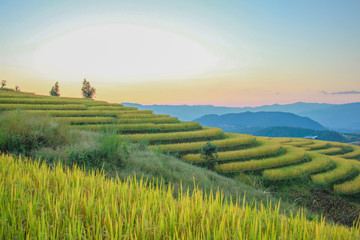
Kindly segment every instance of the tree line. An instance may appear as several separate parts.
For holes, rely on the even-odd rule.
[[[86,98],[92,98],[95,96],[96,90],[93,86],[92,88],[90,82],[87,81],[85,77],[84,80],[82,84],[81,92],[83,97]],[[50,92],[49,92],[51,96],[60,96],[60,91],[59,84],[57,81],[54,86],[51,88]]]
[[[81,92],[83,97],[86,98],[94,98],[95,96],[96,90],[95,88],[91,86],[90,82],[87,81],[85,77],[82,84]],[[49,93],[52,96],[60,96],[60,91],[59,84],[58,80],[53,87],[51,89]],[[7,82],[6,80],[2,80],[0,84],[1,84],[1,88],[5,88],[7,84]],[[20,90],[19,86],[15,86],[15,90],[16,92],[20,92]]]

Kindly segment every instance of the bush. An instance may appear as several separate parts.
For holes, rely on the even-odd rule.
[[[14,111],[12,112],[5,112],[0,114],[0,151],[9,153],[20,154],[30,156],[31,151],[44,147],[55,148],[59,146],[69,144],[71,137],[69,128],[62,123],[59,123],[53,120],[49,116],[43,115],[35,115],[19,111]]]
[[[200,154],[201,158],[205,159],[204,166],[210,170],[214,170],[214,169],[217,164],[217,162],[218,157],[217,150],[218,146],[210,142],[208,142],[203,146],[202,146]]]

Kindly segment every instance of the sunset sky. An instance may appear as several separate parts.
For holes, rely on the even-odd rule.
[[[24,91],[47,95],[55,82],[59,82],[61,96],[80,97],[81,83],[85,77],[97,90],[96,99],[114,102],[131,102],[147,104],[210,104],[220,106],[254,106],[277,103],[310,102],[343,103],[360,101],[360,0],[206,0],[159,1],[145,0],[114,0],[110,1],[74,0],[51,1],[39,0],[9,0],[0,2],[0,80],[7,80],[9,88],[13,88],[17,85]]]

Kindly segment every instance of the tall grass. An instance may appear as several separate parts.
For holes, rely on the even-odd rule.
[[[65,145],[70,143],[71,139],[70,131],[66,125],[57,122],[51,119],[47,116],[37,116],[19,111],[12,112],[5,112],[0,114],[0,150],[4,152],[11,152],[17,154],[23,154],[27,155],[31,154],[31,151],[44,147],[56,148],[61,145]]]
[[[2,239],[359,239],[360,231],[358,226],[347,228],[342,226],[325,224],[324,219],[309,222],[302,213],[286,217],[279,212],[279,208],[273,209],[261,205],[257,208],[251,208],[244,201],[242,205],[238,202],[226,202],[219,191],[214,197],[196,189],[192,194],[182,194],[176,199],[172,196],[171,189],[160,183],[143,182],[132,179],[122,182],[118,179],[112,180],[106,179],[104,173],[96,173],[86,174],[77,168],[70,170],[60,165],[54,166],[51,171],[44,165],[40,165],[24,159],[15,160],[11,157],[2,155],[0,159],[0,235]]]

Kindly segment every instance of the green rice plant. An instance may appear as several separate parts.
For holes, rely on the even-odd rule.
[[[334,162],[335,166],[333,170],[322,173],[317,174],[311,176],[311,179],[314,183],[323,185],[332,183],[347,176],[353,172],[354,171],[353,164],[349,161],[345,159],[337,157],[330,157],[330,159]]]
[[[319,170],[324,169],[332,165],[334,163],[333,162],[330,158],[326,156],[321,154],[311,153],[308,152],[307,154],[311,159],[311,161],[298,165],[285,167],[281,168],[265,170],[263,173],[263,176],[268,179],[273,180],[280,180],[284,179],[295,178],[310,174],[311,173]]]
[[[85,110],[86,108],[86,106],[81,104],[59,104],[53,105],[43,104],[39,105],[33,104],[0,104],[0,111],[13,110],[21,109],[22,110]]]
[[[55,121],[56,120],[68,123],[72,125],[77,125],[94,124],[100,124],[111,123],[115,122],[115,118],[111,117],[55,117]]]
[[[156,124],[173,123],[180,123],[180,122],[177,117],[167,117],[155,115],[154,114],[152,118],[126,118],[122,117],[122,118],[117,120],[118,123],[122,124],[126,124],[143,123],[152,123]]]
[[[9,156],[1,155],[0,160],[0,238],[5,239],[360,239],[360,230],[358,225],[349,228],[344,226],[326,223],[324,218],[308,221],[302,210],[286,218],[280,211],[280,203],[274,208],[265,206],[261,203],[256,206],[252,207],[244,201],[230,202],[225,200],[220,192],[213,194],[200,191],[196,188],[190,193],[179,192],[178,197],[174,198],[170,186],[166,187],[165,184],[148,182],[141,179],[132,178],[123,182],[118,179],[108,179],[103,172],[97,172],[85,173],[76,167],[70,169],[60,165],[52,166],[50,170],[45,164],[41,165],[27,159],[16,160]]]
[[[124,106],[120,104],[118,105],[113,105],[97,106],[91,106],[87,109],[92,110],[115,110],[115,111],[119,110],[121,111],[126,110],[130,111],[128,110],[135,110],[133,111],[139,110],[135,107],[124,107]]]
[[[204,127],[200,130],[193,131],[187,132],[174,132],[166,133],[144,134],[135,134],[119,135],[124,139],[128,138],[134,141],[138,141],[143,139],[148,141],[150,145],[151,144],[171,143],[178,142],[188,142],[200,139],[205,140],[222,139],[224,138],[224,134],[220,128]]]
[[[196,122],[179,122],[181,123],[165,124],[142,123],[138,124],[112,124],[92,125],[89,124],[87,125],[71,126],[74,128],[86,130],[99,131],[112,130],[118,133],[136,133],[159,132],[168,132],[187,131],[191,131],[198,130],[202,128],[200,124]]]
[[[285,147],[286,153],[280,156],[276,157],[267,158],[259,160],[253,160],[227,163],[219,165],[214,169],[218,172],[224,173],[235,172],[240,172],[250,170],[257,170],[266,168],[270,168],[297,162],[302,160],[305,155],[305,151],[300,149],[289,147]]]
[[[226,149],[238,146],[245,145],[249,144],[255,141],[255,137],[251,135],[237,134],[228,134],[228,133],[224,135],[228,138],[225,139],[210,141],[217,146],[219,151],[221,151],[221,149]],[[181,153],[186,152],[197,150],[200,151],[201,147],[207,143],[206,141],[202,141],[200,142],[181,143],[173,144],[166,144],[162,145],[150,146],[150,148],[154,149],[155,147],[160,149],[163,152],[177,152]]]
[[[332,155],[341,154],[343,150],[342,148],[336,147],[329,147],[331,148],[316,150],[313,151],[319,153],[321,154],[330,155]]]
[[[238,150],[231,151],[221,152],[218,153],[218,161],[220,162],[231,161],[237,161],[261,156],[273,153],[279,151],[281,148],[281,144],[276,142],[267,141],[261,140],[263,141],[258,141],[259,145],[259,146],[253,148]],[[200,163],[204,161],[201,157],[200,154],[188,154],[184,156],[181,158],[187,162],[196,163]]]

